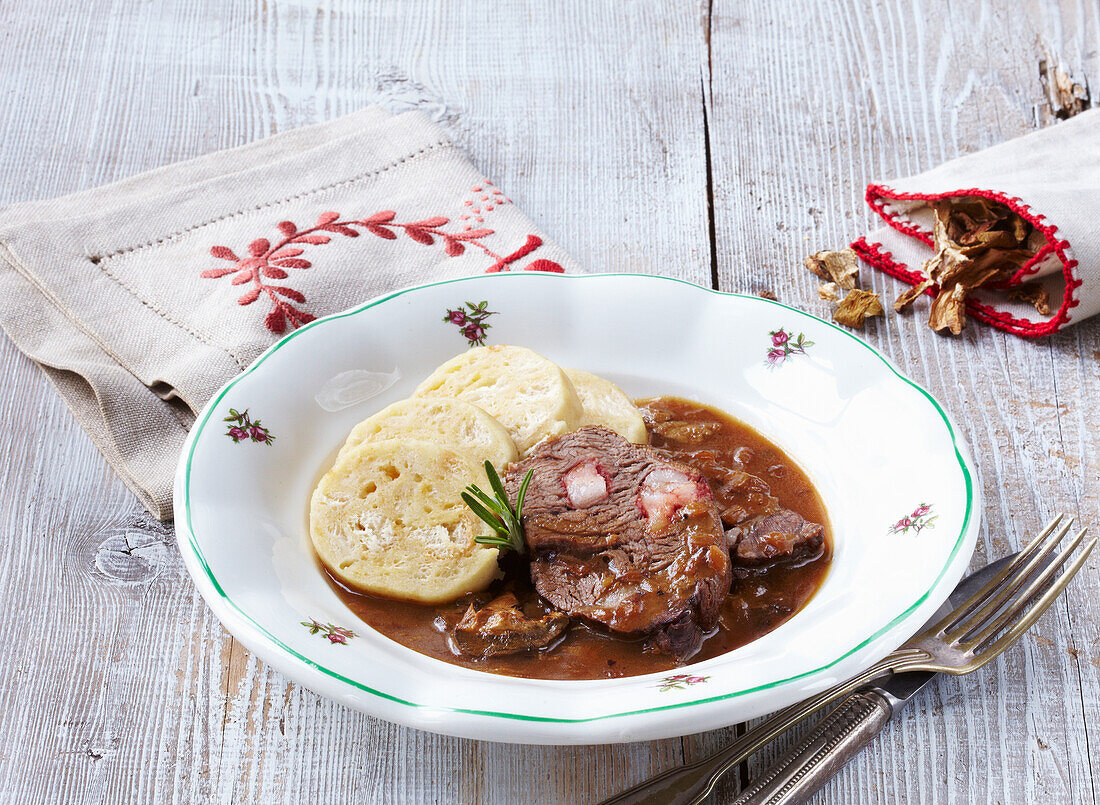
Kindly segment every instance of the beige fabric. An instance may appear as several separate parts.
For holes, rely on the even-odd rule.
[[[439,127],[418,112],[392,116],[378,108],[369,108],[334,121],[289,132],[59,199],[16,205],[0,210],[0,325],[17,346],[41,366],[105,456],[153,514],[162,519],[171,517],[171,484],[178,453],[196,413],[223,383],[246,367],[281,336],[268,327],[277,300],[305,317],[329,315],[396,288],[442,278],[479,274],[537,241],[503,269],[521,270],[542,259],[574,272],[577,266],[479,173]],[[254,288],[254,280],[232,285],[238,270],[254,265],[250,245],[275,276],[262,278],[264,285],[290,288],[289,294],[264,289],[247,305],[237,301]],[[279,222],[292,222],[298,233],[326,222],[320,215],[339,212],[336,229],[320,229],[307,236],[312,241],[273,248],[288,237]],[[464,235],[487,229],[452,257],[439,233]],[[394,214],[372,230],[364,220],[389,210]],[[202,277],[211,269],[237,269],[221,277]],[[422,229],[400,226],[438,219]],[[295,326],[284,314],[285,332]]]
[[[883,187],[881,213],[926,232],[931,229],[931,214],[924,202],[910,198],[914,195],[963,195],[974,188],[1016,201],[1027,215],[1040,216],[1039,224],[1056,226],[1051,248],[1024,281],[1038,280],[1051,292],[1051,316],[1040,316],[1031,305],[1009,302],[1004,292],[980,289],[973,298],[987,306],[998,326],[1021,335],[1043,335],[1100,313],[1100,239],[1096,234],[1095,222],[1100,213],[1100,110],[1092,110],[1025,136],[950,161],[917,176],[873,183],[869,190],[874,197],[876,185]],[[886,225],[866,235],[866,240],[891,254],[894,262],[909,270],[919,272],[924,261],[933,255],[932,249],[918,239]],[[1081,285],[1067,284],[1063,275],[1067,272]]]

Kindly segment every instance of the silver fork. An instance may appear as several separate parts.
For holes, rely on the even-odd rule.
[[[882,660],[846,682],[774,714],[726,748],[693,763],[672,769],[606,800],[599,805],[693,805],[702,801],[728,770],[815,711],[843,697],[871,681],[894,673],[922,671],[964,675],[984,667],[1017,641],[1052,604],[1083,565],[1098,541],[1095,536],[1060,575],[1055,575],[1086,536],[1083,528],[1055,558],[1048,558],[1072,527],[1072,517],[1059,527],[1065,515],[1059,515],[995,577],[952,612]]]

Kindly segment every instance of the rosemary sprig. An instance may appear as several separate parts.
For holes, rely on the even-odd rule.
[[[514,508],[511,505],[505,488],[496,470],[490,462],[486,461],[484,466],[494,497],[490,495],[475,485],[468,486],[461,496],[466,505],[493,530],[494,534],[474,537],[476,542],[495,547],[501,550],[513,550],[521,554],[526,552],[525,534],[521,519],[522,509],[527,488],[533,476],[533,470],[529,470],[521,483]]]

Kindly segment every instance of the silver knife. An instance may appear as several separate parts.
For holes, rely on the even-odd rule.
[[[916,693],[926,686],[937,675],[929,672],[909,672],[893,675],[880,683],[872,683],[851,694],[826,716],[795,746],[780,757],[735,800],[734,805],[800,805],[808,800],[878,735],[882,729]],[[991,563],[962,580],[927,625],[933,624],[960,605],[1014,558],[1014,554]]]

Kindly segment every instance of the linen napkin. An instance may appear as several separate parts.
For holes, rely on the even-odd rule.
[[[868,185],[865,199],[887,225],[851,244],[864,261],[913,286],[927,279],[920,267],[933,255],[931,203],[951,197],[976,196],[1002,202],[1034,227],[1036,254],[1001,285],[977,288],[965,303],[969,316],[1025,338],[1049,335],[1100,312],[1100,240],[1095,223],[1100,219],[1100,110],[1093,110],[1030,134],[947,162],[920,175]],[[1038,282],[1050,294],[1050,313],[1043,316],[1028,302],[1011,300],[1012,290],[1027,282]]]
[[[339,119],[292,131],[61,198],[15,205],[0,210],[0,326],[19,348],[39,364],[103,454],[155,517],[170,519],[172,476],[187,430],[213,392],[286,333],[320,316],[338,312],[389,290],[436,279],[507,270],[575,271],[578,267],[476,169],[441,129],[417,111],[395,116],[375,106]]]

